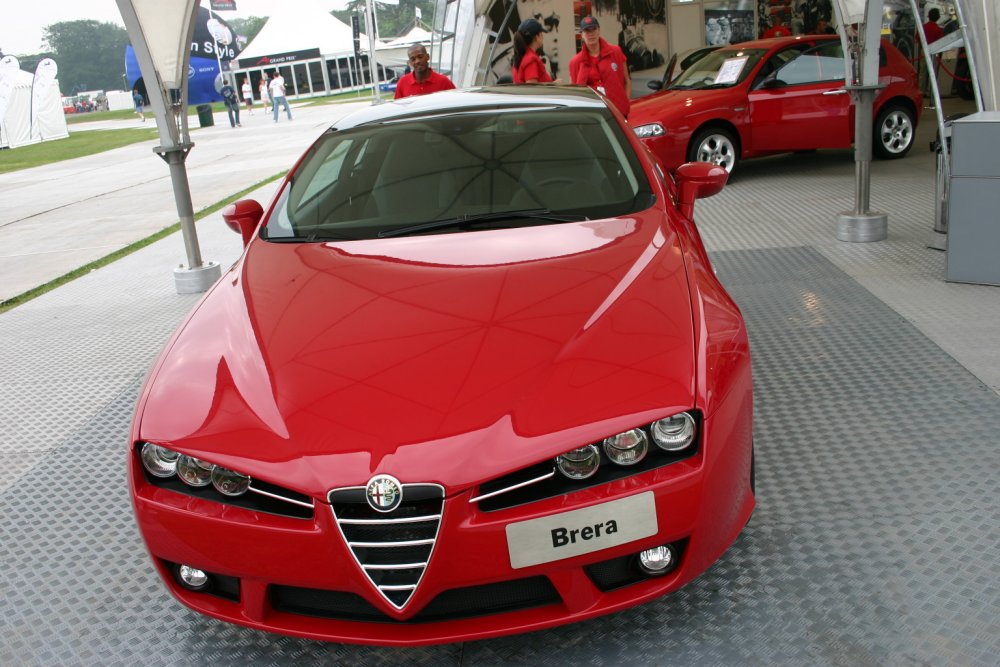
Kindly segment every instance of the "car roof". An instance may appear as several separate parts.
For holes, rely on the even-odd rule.
[[[804,34],[799,35],[761,39],[740,42],[722,47],[724,51],[747,49],[769,49],[779,46],[790,45],[799,42],[811,42],[818,43],[824,41],[839,40],[839,35],[828,35]]]
[[[426,95],[409,97],[371,106],[349,114],[335,123],[331,129],[342,130],[369,124],[375,124],[413,118],[444,115],[461,112],[507,109],[551,108],[606,109],[605,103],[590,87],[550,85],[509,85],[450,90]]]

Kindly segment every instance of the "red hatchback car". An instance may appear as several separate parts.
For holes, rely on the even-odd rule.
[[[854,109],[852,97],[844,87],[845,61],[839,37],[811,35],[751,41],[725,47],[700,59],[662,91],[634,101],[628,118],[636,133],[669,170],[688,161],[703,161],[721,165],[731,172],[741,159],[792,151],[851,147],[854,137]],[[911,147],[922,104],[915,70],[895,47],[883,40],[880,51],[880,82],[883,86],[874,103],[873,151],[877,157],[890,159],[904,156]]]
[[[620,610],[676,590],[706,570],[735,541],[754,509],[751,368],[746,329],[740,311],[714,275],[691,217],[695,199],[720,191],[728,174],[702,162],[665,177],[623,121],[590,89],[545,86],[445,92],[374,106],[339,121],[319,138],[284,180],[267,211],[249,199],[230,206],[223,216],[245,238],[245,253],[199,303],[155,363],[138,402],[127,459],[135,517],[155,565],[172,594],[196,611],[257,629],[334,641],[405,645],[473,639],[548,627]]]

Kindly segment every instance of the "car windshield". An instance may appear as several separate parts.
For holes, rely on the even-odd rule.
[[[709,53],[679,75],[669,87],[668,90],[688,90],[733,87],[744,80],[766,52],[764,49],[742,49],[729,48]]]
[[[605,109],[522,108],[452,113],[365,125],[344,131],[330,130],[312,147],[292,177],[267,224],[264,238],[274,241],[352,240],[394,236],[547,224],[627,215],[652,206],[652,191],[640,164],[619,125]]]

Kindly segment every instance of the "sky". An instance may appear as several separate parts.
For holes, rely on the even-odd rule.
[[[0,48],[5,54],[22,55],[43,52],[43,31],[46,26],[62,21],[85,20],[95,20],[101,22],[111,22],[124,27],[116,0],[43,0],[29,3],[4,0],[0,15]],[[245,18],[249,16],[269,16],[272,7],[283,1],[287,2],[293,0],[236,0],[237,12],[220,12],[221,18]],[[330,9],[340,9],[346,4],[346,0],[318,0],[319,4]],[[208,0],[203,0],[204,6],[208,7]]]

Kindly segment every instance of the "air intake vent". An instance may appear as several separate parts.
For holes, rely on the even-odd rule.
[[[353,487],[333,490],[328,495],[335,520],[356,561],[383,597],[395,608],[402,609],[413,595],[429,563],[440,526],[444,500],[444,488],[435,484],[402,484],[401,490],[402,501],[391,511],[376,510],[369,502],[365,487]]]

